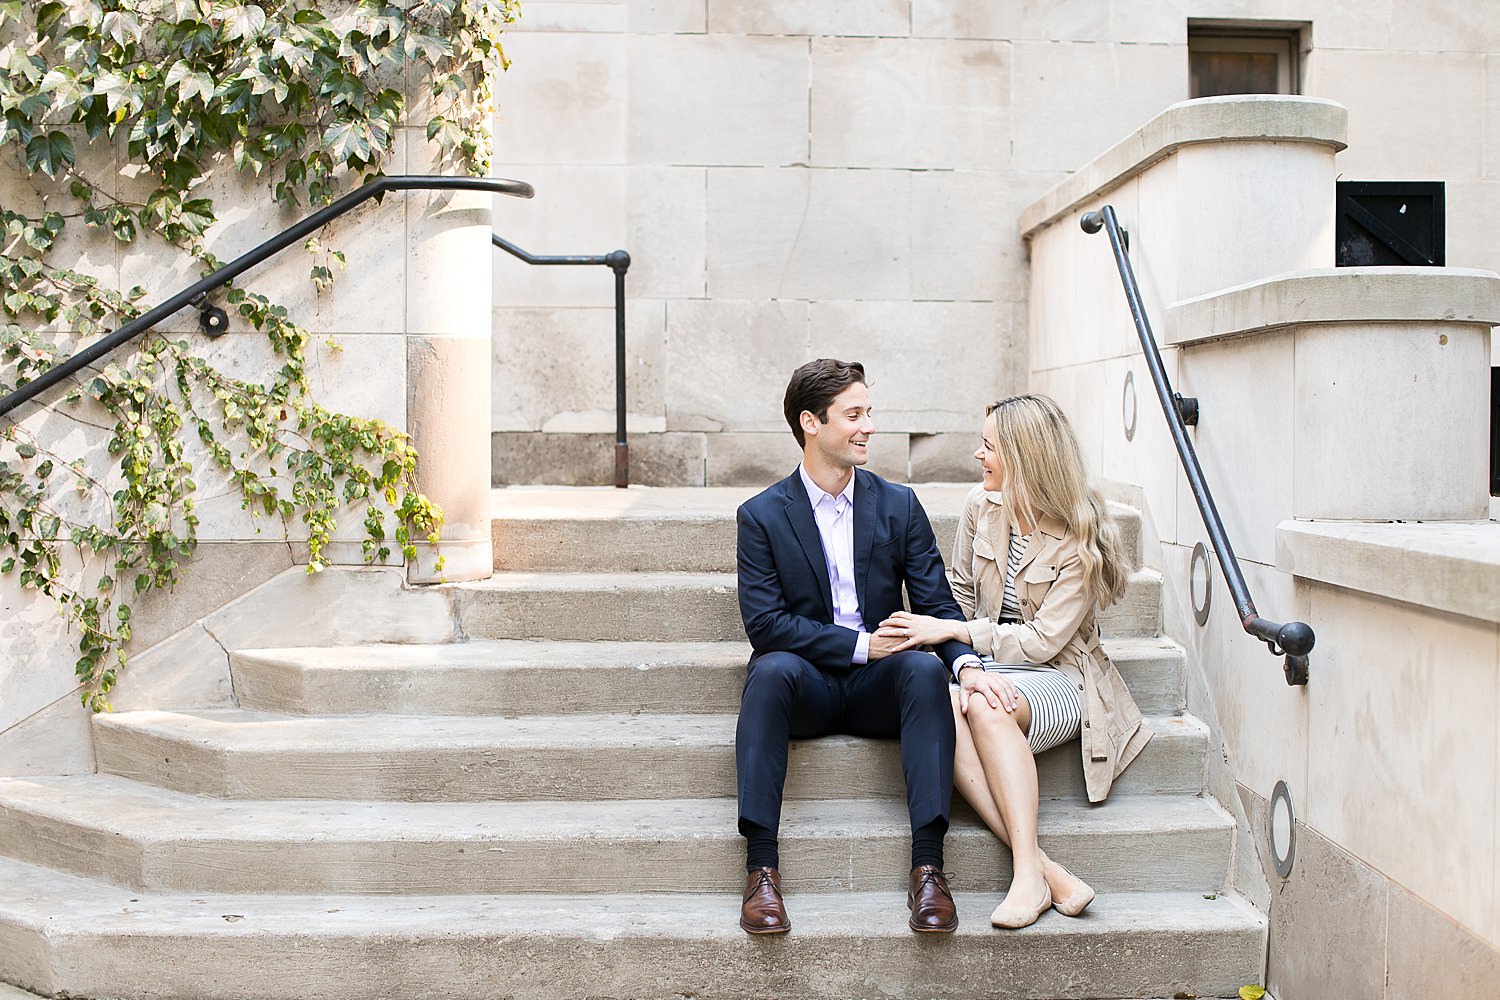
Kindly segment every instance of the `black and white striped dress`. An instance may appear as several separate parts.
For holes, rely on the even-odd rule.
[[[1075,685],[1055,667],[1035,664],[999,664],[986,656],[983,660],[986,670],[1001,673],[1022,692],[1031,710],[1031,723],[1026,737],[1035,755],[1078,737],[1081,727],[1081,707]],[[1030,537],[1012,531],[1010,541],[1001,610],[999,620],[1004,623],[1021,621],[1022,616],[1015,586],[1015,578]]]

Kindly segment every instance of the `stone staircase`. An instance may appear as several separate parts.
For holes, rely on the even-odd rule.
[[[1233,822],[1203,790],[1208,731],[1184,707],[1182,654],[1158,635],[1160,577],[1137,569],[1127,601],[1106,616],[1107,644],[1158,735],[1100,807],[1086,804],[1075,744],[1040,757],[1042,844],[1088,878],[1101,894],[1082,920],[1050,913],[1022,932],[992,931],[986,919],[1009,875],[1009,854],[958,801],[946,853],[963,923],[955,936],[912,935],[903,905],[909,841],[896,743],[839,737],[794,744],[783,830],[783,873],[794,930],[785,938],[748,938],[736,925],[744,843],[735,833],[733,729],[748,648],[739,624],[733,575],[734,507],[748,490],[510,490],[497,493],[495,577],[449,587],[459,643],[234,650],[235,709],[125,712],[95,719],[97,775],[0,781],[0,978],[53,996],[170,998],[581,997],[956,997],[1097,998],[1230,995],[1261,976],[1266,926],[1257,911],[1225,889]],[[964,487],[920,489],[946,548]]]

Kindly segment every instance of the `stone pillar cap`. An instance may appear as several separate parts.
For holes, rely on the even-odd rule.
[[[1313,269],[1282,274],[1177,302],[1166,311],[1165,344],[1183,345],[1248,334],[1268,332],[1294,325],[1345,323],[1460,323],[1500,326],[1500,276],[1482,269],[1409,266],[1368,266]]]
[[[1023,239],[1030,239],[1036,232],[1144,171],[1148,167],[1186,145],[1213,142],[1250,141],[1305,142],[1330,146],[1335,153],[1346,147],[1348,113],[1342,105],[1327,99],[1282,95],[1239,95],[1194,99],[1171,105],[1129,136],[1115,144],[1022,210],[1019,226]]]

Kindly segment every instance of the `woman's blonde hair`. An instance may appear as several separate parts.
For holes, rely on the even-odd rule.
[[[1006,398],[987,407],[986,413],[995,419],[995,440],[985,442],[1003,461],[1005,502],[1022,520],[1035,524],[1043,517],[1059,519],[1078,540],[1087,589],[1104,608],[1124,596],[1128,567],[1122,536],[1098,491],[1088,482],[1078,444],[1067,418],[1055,402],[1042,394],[1028,394]]]

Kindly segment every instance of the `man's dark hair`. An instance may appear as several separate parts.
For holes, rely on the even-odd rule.
[[[793,372],[786,391],[784,402],[785,417],[800,447],[805,447],[805,435],[800,423],[800,414],[805,411],[813,413],[821,423],[827,423],[829,406],[834,399],[853,383],[867,384],[863,364],[855,362],[844,362],[832,359],[819,359],[804,364]]]

